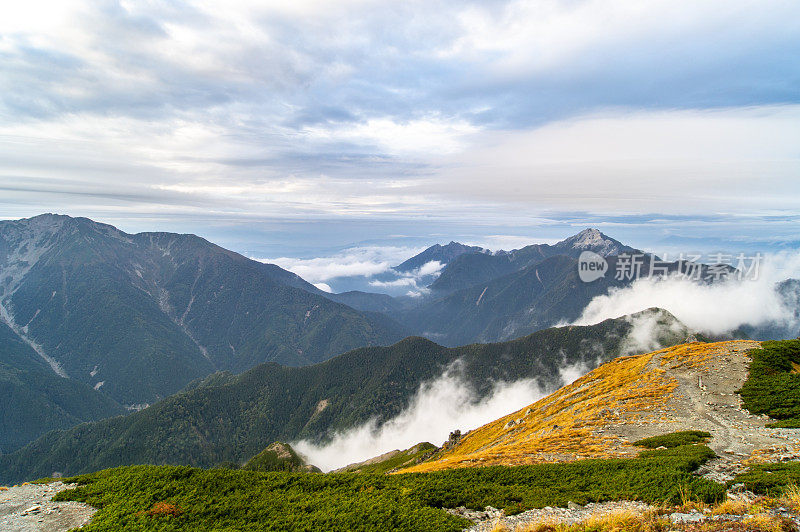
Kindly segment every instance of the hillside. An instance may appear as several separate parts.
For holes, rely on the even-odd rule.
[[[691,473],[711,456],[710,450],[702,445],[675,449],[648,451],[643,457],[629,460],[590,461],[567,464],[545,464],[516,468],[463,469],[419,475],[390,475],[363,473],[310,474],[306,473],[241,471],[167,466],[130,466],[107,470],[66,480],[80,484],[78,488],[58,493],[56,501],[81,501],[99,508],[86,530],[116,532],[120,530],[167,530],[193,532],[198,530],[281,531],[296,530],[458,532],[470,525],[470,521],[454,514],[452,509],[461,506],[481,510],[490,506],[508,513],[517,513],[526,509],[568,505],[568,501],[603,501],[630,498],[634,493],[641,501],[679,503],[682,496],[705,502],[719,501],[725,494],[725,487]],[[756,528],[754,532],[775,532],[776,528]]]
[[[125,409],[101,391],[97,391],[86,384],[58,376],[52,370],[31,347],[16,336],[4,323],[0,322],[0,454],[12,452],[49,431],[68,428],[83,422],[91,421],[125,413]]]
[[[319,290],[288,271],[245,258],[194,235],[163,233],[127,234],[111,226],[84,219],[49,214],[21,220],[0,222],[0,318],[23,340],[33,347],[58,372],[93,387],[99,387],[119,403],[132,406],[153,402],[181,389],[190,381],[223,369],[239,373],[267,360],[295,366],[319,362],[359,346],[389,344],[405,336],[403,329],[383,315],[360,312],[321,296]]]
[[[296,452],[290,445],[282,442],[275,442],[246,462],[241,468],[242,470],[268,472],[277,471],[320,473],[320,470],[314,466],[306,463]]]
[[[320,440],[337,430],[349,428],[372,419],[382,422],[400,414],[423,383],[439,377],[458,360],[466,385],[474,389],[476,397],[483,397],[493,389],[493,382],[535,379],[544,389],[555,389],[563,384],[561,372],[564,367],[590,368],[617,355],[636,321],[626,317],[591,326],[551,328],[511,342],[447,348],[421,338],[409,338],[389,347],[360,348],[318,365],[291,369],[272,363],[259,366],[239,376],[215,375],[188,391],[168,398],[137,413],[46,435],[15,453],[0,457],[0,483],[48,475],[55,471],[71,474],[119,465],[141,463],[211,466],[221,462],[243,463],[273,442],[306,438]],[[671,345],[685,339],[687,330],[664,311],[652,310],[644,314],[666,323],[661,345]]]
[[[747,382],[751,360],[748,352],[761,344],[751,341],[708,343],[693,342],[645,354],[617,358],[597,368],[568,386],[532,404],[469,433],[454,446],[427,462],[404,471],[427,471],[498,464],[515,465],[594,458],[633,457],[641,450],[631,443],[644,438],[682,430],[701,430],[711,434],[709,445],[720,458],[705,472],[713,478],[728,480],[749,460],[773,460],[800,457],[800,436],[796,431],[768,427],[769,417],[752,415],[745,409],[737,391]],[[784,403],[793,400],[784,395]]]

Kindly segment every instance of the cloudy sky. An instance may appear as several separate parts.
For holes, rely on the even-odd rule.
[[[254,257],[332,257],[350,248],[412,249],[453,239],[495,247],[562,238],[590,225],[641,248],[740,242],[745,247],[800,240],[800,8],[797,0],[657,0],[405,1],[180,1],[28,0],[0,6],[0,218],[16,218],[48,211],[93,217],[129,231],[166,230],[197,233]]]

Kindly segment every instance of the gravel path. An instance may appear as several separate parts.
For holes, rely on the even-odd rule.
[[[81,527],[89,522],[96,510],[88,505],[72,501],[55,502],[51,500],[57,492],[74,487],[74,484],[65,484],[60,481],[47,484],[27,484],[6,489],[0,492],[0,529],[4,532],[18,531],[23,532],[64,532],[77,527]]]
[[[731,481],[736,474],[745,470],[751,461],[775,462],[800,459],[800,431],[793,429],[778,429],[765,426],[771,421],[768,417],[752,415],[744,409],[742,400],[737,391],[747,379],[750,360],[746,352],[760,344],[752,341],[733,341],[707,348],[710,355],[703,364],[693,365],[690,358],[668,364],[668,374],[676,379],[677,387],[666,409],[656,409],[647,413],[644,420],[604,427],[607,434],[619,434],[630,441],[680,430],[703,430],[713,434],[708,446],[720,457],[703,466],[698,473],[717,482]],[[660,365],[660,356],[653,359],[652,365]]]

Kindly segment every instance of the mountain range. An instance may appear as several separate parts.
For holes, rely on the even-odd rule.
[[[388,347],[362,347],[316,365],[294,368],[267,362],[239,375],[219,372],[140,412],[49,433],[16,452],[0,457],[0,483],[60,472],[74,474],[120,465],[140,463],[212,466],[223,461],[242,464],[276,440],[292,441],[302,438],[323,441],[340,431],[374,420],[379,424],[402,412],[423,383],[433,381],[455,364],[464,386],[472,390],[477,401],[491,393],[495,383],[534,379],[542,389],[553,390],[564,384],[561,371],[566,365],[590,369],[622,352],[637,318],[650,318],[661,323],[658,345],[670,345],[681,342],[690,331],[667,312],[653,308],[636,316],[609,320],[591,326],[550,328],[510,342],[447,348],[423,338],[411,337]]]
[[[632,282],[609,275],[587,284],[578,278],[578,256],[588,250],[606,258],[612,272],[621,254],[642,253],[591,228],[555,244],[537,244],[516,250],[495,252],[454,242],[433,246],[394,267],[397,272],[437,270],[423,296],[398,298],[369,292],[327,293],[281,267],[250,259],[193,235],[155,232],[131,234],[88,219],[48,214],[21,220],[0,222],[0,454],[11,478],[64,471],[73,472],[137,461],[205,465],[229,461],[242,463],[274,441],[327,441],[331,434],[368,421],[383,422],[403,411],[422,384],[438,377],[458,360],[466,383],[480,399],[490,392],[493,383],[533,378],[546,390],[560,384],[558,369],[573,363],[588,368],[627,349],[626,338],[639,318],[659,323],[659,346],[682,340],[690,331],[672,316],[658,310],[585,328],[551,328],[575,320],[594,297]],[[781,285],[782,297],[796,304],[800,283],[790,280]],[[767,330],[750,327],[739,332],[756,334]],[[666,265],[670,272],[684,267],[677,262]],[[642,271],[656,258],[646,255]]]
[[[381,314],[362,312],[319,295],[318,290],[290,272],[243,257],[196,236],[165,233],[127,234],[113,227],[82,218],[44,214],[30,219],[0,222],[0,311],[6,324],[61,375],[96,388],[121,405],[132,406],[151,403],[178,391],[192,380],[220,370],[241,372],[267,360],[295,366],[315,363],[360,346],[390,344],[407,335],[403,328]]]

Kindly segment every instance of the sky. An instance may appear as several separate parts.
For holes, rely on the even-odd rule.
[[[28,0],[0,5],[0,218],[21,218],[48,211],[90,217],[131,232],[158,230],[195,233],[254,258],[310,261],[369,253],[371,263],[396,261],[432,243],[455,240],[497,249],[561,239],[592,225],[629,244],[648,250],[711,248],[771,249],[800,241],[800,8],[797,0],[657,0],[413,1],[182,1]]]

